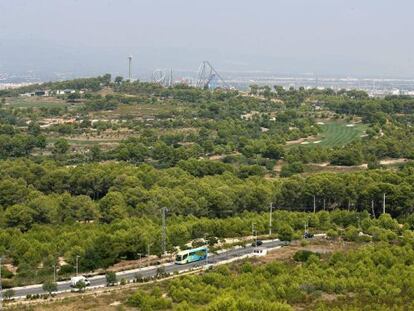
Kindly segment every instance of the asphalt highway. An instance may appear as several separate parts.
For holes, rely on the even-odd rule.
[[[139,269],[128,270],[117,273],[117,280],[124,279],[129,281],[135,279],[139,275],[142,277],[148,277],[155,276],[159,267],[164,267],[166,273],[181,272],[209,264],[213,265],[221,262],[225,262],[231,259],[235,259],[242,256],[253,253],[254,247],[252,246],[248,246],[244,248],[233,249],[217,254],[209,254],[208,259],[183,265],[178,265],[171,263]],[[22,287],[13,288],[15,298],[21,297],[25,297],[28,295],[45,294],[41,284]],[[91,283],[89,287],[101,287],[106,286],[106,279],[105,275],[99,275],[88,278]],[[285,245],[285,242],[276,240],[266,242],[261,245],[260,248],[271,249],[280,246]],[[56,293],[71,291],[70,280],[66,281],[58,282],[58,289]]]

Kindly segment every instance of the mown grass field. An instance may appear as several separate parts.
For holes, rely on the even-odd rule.
[[[312,147],[319,146],[328,148],[344,146],[360,138],[364,135],[367,125],[359,123],[348,123],[341,121],[331,121],[319,125],[322,131],[318,136],[314,136],[292,145],[300,144],[304,146]]]
[[[331,122],[323,125],[320,125],[322,129],[322,133],[318,139],[318,140],[322,141],[318,144],[324,147],[332,147],[343,146],[348,144],[355,140],[359,139],[364,133],[367,127],[365,124],[354,124],[350,127],[348,123],[336,122]],[[312,145],[317,145],[316,143]]]

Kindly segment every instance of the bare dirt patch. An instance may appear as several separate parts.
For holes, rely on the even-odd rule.
[[[303,246],[302,247],[301,242],[297,241],[293,242],[290,246],[279,249],[272,251],[265,257],[261,257],[258,261],[260,263],[268,263],[277,260],[291,260],[293,256],[297,251],[302,250],[307,250],[318,253],[322,254],[331,253],[337,251],[347,251],[351,249],[355,249],[358,245],[354,243],[349,243],[341,241],[335,241],[324,239],[319,240],[315,240],[310,243],[313,243]]]
[[[397,159],[385,159],[380,161],[380,164],[383,165],[388,165],[399,164],[404,163],[409,161],[408,159],[404,158],[399,158]]]
[[[302,143],[310,141],[317,140],[317,137],[315,136],[308,136],[310,137],[302,138],[295,140],[288,141],[287,140],[286,145],[290,146],[289,145],[303,144]]]

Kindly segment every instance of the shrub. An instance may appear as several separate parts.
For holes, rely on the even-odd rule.
[[[359,238],[359,231],[356,227],[352,226],[348,226],[350,227],[346,228],[344,235],[344,239],[348,241],[357,241]]]
[[[339,235],[337,231],[333,229],[331,229],[327,231],[327,236],[328,238],[333,240],[337,239]]]
[[[70,274],[74,272],[75,270],[73,266],[71,265],[63,265],[60,267],[59,274]]]
[[[162,310],[171,309],[172,303],[170,299],[165,298],[161,296],[156,293],[153,295],[148,294],[140,290],[139,290],[128,299],[128,304],[134,307],[138,307],[138,308],[143,311],[158,310]]]
[[[13,289],[9,289],[5,291],[4,290],[3,297],[5,300],[9,300],[15,295],[15,291]]]
[[[320,254],[311,251],[305,250],[299,250],[294,254],[293,259],[298,262],[305,262],[313,255],[319,257],[320,257]]]
[[[283,177],[289,177],[295,174],[302,173],[304,172],[304,168],[303,163],[299,162],[295,162],[285,165],[283,165],[281,171],[280,176]]]
[[[117,277],[115,272],[114,272],[111,271],[106,273],[106,278],[107,286],[111,286],[115,284],[116,282],[117,284]]]
[[[280,240],[285,241],[291,241],[293,237],[294,232],[291,226],[287,224],[283,224],[279,227],[278,232],[278,236]]]
[[[53,293],[51,292],[57,291],[57,283],[51,281],[47,281],[42,285],[42,289],[50,295]]]

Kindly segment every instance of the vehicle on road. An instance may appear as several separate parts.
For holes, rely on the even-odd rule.
[[[310,232],[306,231],[303,236],[305,239],[311,238],[315,237],[313,236],[315,235]]]
[[[90,281],[84,276],[74,276],[76,277],[72,277],[70,281],[70,286],[72,287],[76,287],[80,281],[81,282],[82,282],[86,285],[84,286],[88,286],[90,285]]]
[[[263,243],[263,241],[259,240],[255,241],[250,245],[254,247],[261,246]]]
[[[198,247],[200,248],[195,248],[182,251],[181,251],[176,255],[175,264],[185,264],[198,261],[204,260],[207,258],[208,254],[208,248],[206,247]]]

